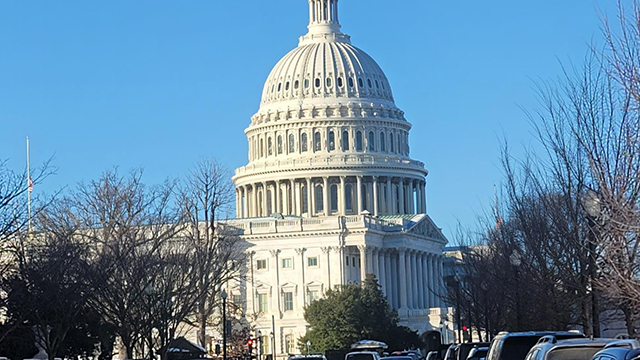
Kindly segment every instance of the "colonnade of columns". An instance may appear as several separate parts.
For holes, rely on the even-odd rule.
[[[384,215],[426,213],[426,194],[424,178],[419,178],[388,176],[330,176],[289,179],[281,179],[236,186],[236,218],[265,217],[275,213],[308,217],[319,216],[360,214],[365,210],[374,215]]]
[[[364,259],[364,264],[361,268],[361,279],[365,278],[366,274],[373,274],[378,280],[392,307],[399,310],[405,310],[426,309],[445,306],[443,299],[444,292],[443,271],[443,255],[404,248],[390,249],[367,246],[358,246],[361,259]]]

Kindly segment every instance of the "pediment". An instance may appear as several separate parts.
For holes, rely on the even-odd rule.
[[[448,242],[448,241],[442,232],[441,228],[437,227],[431,218],[426,214],[422,219],[417,222],[414,226],[409,229],[408,233],[414,234],[431,239],[442,242]]]

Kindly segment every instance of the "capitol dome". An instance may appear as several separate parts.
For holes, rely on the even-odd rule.
[[[245,131],[249,145],[248,164],[237,169],[233,178],[236,188],[237,217],[244,218],[269,216],[274,213],[307,217],[362,214],[364,210],[374,215],[390,215],[426,213],[425,177],[427,173],[422,162],[410,158],[409,133],[411,126],[404,114],[395,104],[389,81],[380,67],[369,55],[352,44],[349,36],[341,32],[338,17],[338,0],[309,0],[309,20],[308,33],[300,38],[298,46],[283,57],[269,74],[265,83],[259,109],[251,118],[251,123]]]

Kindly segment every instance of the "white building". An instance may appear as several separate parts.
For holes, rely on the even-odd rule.
[[[300,38],[299,46],[284,56],[274,67],[265,84],[260,107],[245,132],[249,143],[249,164],[236,170],[233,180],[236,188],[237,219],[232,222],[243,232],[243,238],[252,245],[250,267],[247,271],[247,282],[231,293],[238,299],[246,299],[247,313],[256,316],[256,328],[264,337],[264,353],[271,353],[271,344],[275,342],[276,354],[297,353],[297,339],[305,333],[307,326],[303,317],[304,306],[335,286],[360,282],[369,272],[377,277],[390,304],[397,309],[402,323],[418,331],[440,330],[446,311],[439,295],[442,291],[442,249],[448,241],[426,213],[425,178],[428,173],[422,162],[410,158],[409,133],[411,126],[400,109],[395,105],[389,81],[377,63],[362,50],[352,45],[349,36],[341,32],[338,17],[338,0],[309,0],[309,32]]]

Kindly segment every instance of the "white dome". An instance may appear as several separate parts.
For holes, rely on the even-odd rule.
[[[304,37],[301,45],[284,56],[276,65],[271,72],[263,89],[262,106],[278,102],[319,98],[340,98],[378,100],[385,100],[393,103],[393,97],[389,83],[381,68],[368,54],[343,39],[304,41]]]

